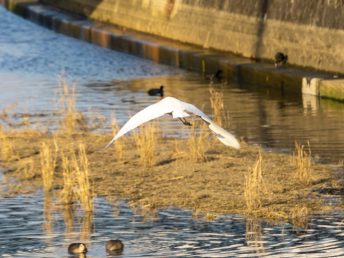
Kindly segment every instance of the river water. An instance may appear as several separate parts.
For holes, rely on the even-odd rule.
[[[223,216],[211,222],[193,218],[190,211],[171,209],[161,211],[153,217],[147,219],[134,211],[124,202],[115,203],[101,198],[96,200],[96,212],[90,219],[79,211],[66,211],[53,205],[47,196],[39,192],[29,195],[0,198],[0,257],[68,257],[66,250],[69,242],[76,242],[83,236],[90,249],[88,257],[105,257],[104,242],[111,238],[122,238],[126,247],[121,257],[165,257],[169,256],[192,257],[260,257],[264,256],[283,257],[336,257],[344,255],[343,215],[336,213],[326,216],[316,216],[309,220],[306,228],[297,229],[288,224],[272,226],[263,221],[251,220],[236,216]],[[103,129],[108,130],[111,117],[115,115],[119,123],[123,124],[128,116],[159,99],[145,94],[149,88],[164,85],[166,94],[192,103],[210,114],[209,90],[209,80],[198,75],[99,47],[58,34],[31,23],[6,11],[0,5],[0,104],[1,124],[5,125],[17,122],[27,114],[33,127],[54,127],[56,117],[52,115],[58,109],[59,81],[63,78],[77,87],[77,108],[89,115],[96,114],[104,116],[108,122]],[[310,144],[314,158],[323,162],[338,162],[344,159],[344,133],[342,129],[344,117],[344,104],[305,96],[288,96],[273,88],[263,89],[253,86],[217,83],[211,86],[223,91],[225,107],[229,117],[228,129],[250,143],[257,143],[277,151],[291,152],[295,141]],[[176,122],[164,117],[161,122],[166,137],[183,137],[183,131],[177,131]],[[4,176],[0,176],[1,187],[7,188]]]

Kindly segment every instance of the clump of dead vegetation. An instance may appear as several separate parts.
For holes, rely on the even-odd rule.
[[[56,165],[57,159],[58,147],[56,141],[53,142],[53,147],[51,148],[50,144],[45,142],[41,143],[40,153],[41,171],[42,175],[43,187],[46,192],[50,191],[53,185],[54,176]]]
[[[158,142],[157,133],[157,128],[156,123],[152,122],[144,125],[137,129],[134,134],[134,139],[139,156],[140,164],[147,168],[152,167],[155,161],[157,142]]]
[[[79,130],[87,130],[86,121],[85,117],[82,113],[77,111],[76,104],[76,87],[74,84],[71,88],[64,79],[60,79],[60,87],[61,91],[60,96],[60,111],[59,109],[61,115],[60,130],[61,133],[73,134]]]
[[[262,207],[262,196],[266,190],[265,188],[262,170],[262,157],[261,152],[259,152],[257,161],[256,162],[253,167],[248,173],[245,178],[245,186],[244,193],[246,205],[248,211],[253,211],[258,209]]]
[[[8,162],[12,159],[14,155],[14,151],[12,143],[10,138],[9,138],[10,136],[4,129],[0,124],[0,156],[2,161],[4,162]]]
[[[294,161],[296,166],[295,177],[296,178],[301,182],[307,185],[311,183],[312,179],[312,165],[311,152],[309,144],[307,145],[309,146],[302,145],[296,142],[295,145]]]
[[[188,154],[190,158],[193,162],[203,162],[207,161],[207,157],[205,153],[207,149],[208,139],[207,139],[209,135],[208,133],[207,126],[204,122],[196,128],[196,121],[194,120],[190,128],[189,138],[187,143],[189,152],[188,153]]]
[[[217,90],[213,87],[209,87],[210,99],[211,106],[213,113],[213,118],[214,122],[221,126],[222,126],[223,117],[224,113],[224,107],[223,92],[219,90]]]

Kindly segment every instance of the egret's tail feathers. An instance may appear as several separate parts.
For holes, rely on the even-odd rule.
[[[230,133],[213,122],[209,124],[209,128],[215,133],[217,137],[224,145],[229,146],[236,149],[240,149],[240,145],[237,139]]]

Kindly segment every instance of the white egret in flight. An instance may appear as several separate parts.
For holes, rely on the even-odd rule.
[[[110,146],[119,138],[128,132],[134,129],[144,123],[167,114],[171,114],[173,118],[178,118],[186,125],[192,125],[186,121],[185,117],[189,117],[191,113],[199,117],[208,124],[209,128],[214,132],[216,136],[224,145],[239,149],[240,145],[237,139],[230,133],[212,121],[209,117],[196,107],[194,105],[184,102],[172,97],[166,97],[160,101],[147,107],[140,111],[130,118],[107,145],[106,147]]]

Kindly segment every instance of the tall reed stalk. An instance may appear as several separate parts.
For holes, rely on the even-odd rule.
[[[88,212],[93,212],[93,203],[94,193],[93,188],[89,179],[89,164],[84,144],[80,143],[76,152],[70,152],[65,150],[61,155],[61,162],[63,178],[63,188],[60,193],[60,201],[65,204],[70,204],[78,200],[80,204],[83,209]]]
[[[208,135],[206,128],[205,130],[206,125],[202,124],[199,129],[199,132],[196,132],[195,123],[195,119],[192,123],[190,130],[190,135],[188,140],[189,154],[190,157],[193,161],[198,162],[203,162],[207,160],[205,153],[207,148],[207,141],[206,139]]]
[[[56,165],[58,148],[55,140],[54,143],[54,147],[52,150],[48,143],[43,142],[41,145],[40,150],[40,155],[41,169],[43,185],[45,191],[48,192],[52,189],[53,182],[54,178],[54,174]]]
[[[157,131],[158,131],[157,127],[155,123],[148,123],[142,127],[134,133],[134,138],[139,154],[140,158],[140,162],[143,166],[148,167],[152,167],[155,161],[155,155],[157,144]]]
[[[63,115],[63,118],[61,122],[62,131],[71,134],[75,133],[78,129],[84,129],[87,127],[85,119],[82,113],[78,112],[76,108],[76,88],[75,86],[69,87],[69,86],[65,80],[61,80],[60,84],[61,90],[62,91],[60,99],[61,105],[61,111]]]
[[[295,145],[294,160],[296,167],[295,177],[301,182],[308,185],[311,182],[312,178],[312,167],[311,152],[309,144],[308,143],[308,147],[306,150],[305,146],[300,144],[296,142]]]
[[[209,87],[210,99],[210,101],[213,113],[213,118],[214,122],[221,126],[222,126],[224,108],[223,91],[218,91],[211,87]]]
[[[89,178],[89,164],[84,144],[79,144],[78,153],[78,157],[77,159],[74,155],[73,160],[76,180],[78,188],[77,187],[76,195],[82,206],[84,210],[89,212],[93,211],[93,201],[94,193]]]
[[[262,171],[262,156],[260,152],[259,152],[257,161],[256,162],[251,170],[245,178],[245,185],[244,194],[246,205],[248,211],[253,211],[258,209],[262,207],[262,198],[264,191],[265,187],[264,186],[264,181]]]

